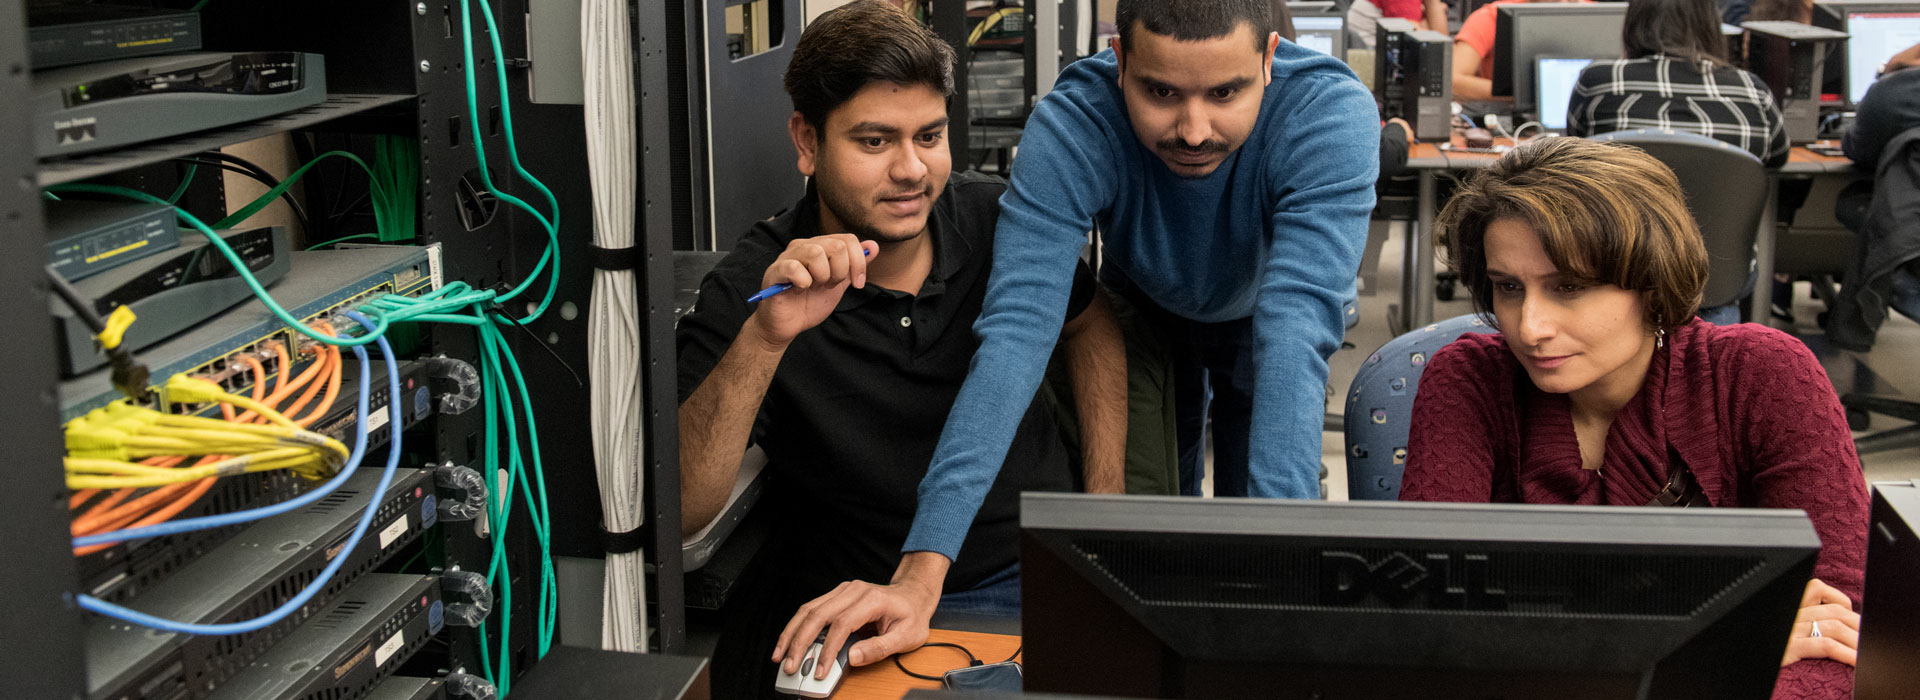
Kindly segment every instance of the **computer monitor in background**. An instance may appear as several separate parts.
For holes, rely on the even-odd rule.
[[[1027,493],[1022,498],[1023,635],[1026,690],[1129,697],[1467,699],[1510,698],[1692,700],[1767,698],[1820,543],[1807,517],[1798,511],[1289,501]]]
[[[1881,66],[1896,53],[1920,43],[1920,3],[1914,3],[1908,12],[1857,12],[1850,9],[1845,19],[1845,31],[1850,35],[1847,48],[1847,98],[1850,103],[1857,104],[1862,100]]]
[[[1492,94],[1497,97],[1513,97],[1516,112],[1531,112],[1537,105],[1534,92],[1534,58],[1542,56],[1601,58],[1620,58],[1623,52],[1621,37],[1623,31],[1626,2],[1565,4],[1517,3],[1497,6],[1495,41],[1493,53]]]
[[[1285,4],[1290,15],[1296,17],[1303,15],[1339,16],[1338,4],[1332,0],[1289,0]]]
[[[1596,59],[1577,58],[1538,57],[1534,71],[1538,104],[1538,119],[1546,130],[1564,134],[1568,123],[1568,109],[1572,92],[1582,71]]]
[[[1306,47],[1345,61],[1345,18],[1338,16],[1305,16],[1295,15],[1293,21],[1297,44]]]
[[[1870,517],[1868,554],[1856,678],[1856,700],[1892,700],[1912,697],[1915,688],[1920,686],[1920,645],[1920,479],[1874,483]]]

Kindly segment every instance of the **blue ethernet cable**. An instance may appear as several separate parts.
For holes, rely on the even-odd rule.
[[[275,624],[299,609],[328,584],[350,556],[335,556],[316,578],[292,598],[271,612],[250,620],[217,624],[193,624],[164,619],[85,595],[78,596],[78,602],[83,609],[119,620],[164,631],[196,635],[230,635],[256,631]],[[369,528],[390,485],[402,453],[400,421],[391,421],[392,434],[388,458],[381,478],[359,520],[342,548],[343,554],[354,551]],[[388,396],[400,396],[397,367],[392,350],[385,337],[376,338],[388,371]],[[353,463],[357,463],[365,444],[366,391],[366,375],[363,371],[358,417],[362,420],[356,429],[358,436]],[[348,317],[370,330],[375,322],[357,311],[345,311]],[[353,349],[364,365],[366,361],[365,351],[356,345]]]

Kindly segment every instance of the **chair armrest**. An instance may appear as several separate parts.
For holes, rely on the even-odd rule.
[[[699,531],[685,536],[682,548],[683,570],[687,572],[696,571],[705,565],[750,511],[761,495],[764,483],[764,468],[768,460],[763,450],[751,445],[745,453],[741,462],[736,482],[720,515]]]

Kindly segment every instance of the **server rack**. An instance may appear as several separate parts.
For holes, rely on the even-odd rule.
[[[0,421],[11,427],[4,468],[10,486],[0,492],[0,554],[8,564],[8,593],[0,596],[0,639],[35,641],[31,644],[9,645],[9,662],[0,666],[0,686],[28,698],[78,698],[83,692],[81,617],[73,598],[78,576],[66,539],[67,521],[64,483],[54,468],[63,454],[56,387],[57,370],[51,320],[46,315],[48,288],[39,263],[44,238],[32,150],[27,139],[0,138],[0,297],[19,302],[0,304],[0,326],[43,333],[48,343],[0,343],[0,358],[10,370],[0,373],[0,396],[9,397],[0,410]],[[0,0],[0,132],[21,134],[29,123],[30,93],[23,5],[19,0]]]
[[[47,343],[8,341],[0,349],[10,371],[0,374],[0,395],[18,397],[0,408],[0,420],[11,427],[9,488],[0,489],[0,518],[10,582],[0,614],[6,640],[29,639],[0,671],[0,686],[24,697],[82,698],[86,691],[81,613],[74,602],[78,581],[67,538],[66,490],[53,466],[62,457],[54,351],[44,311],[49,296],[37,261],[44,236],[37,190],[48,184],[104,177],[133,179],[171,157],[287,131],[313,133],[330,145],[364,149],[371,134],[401,135],[419,147],[417,243],[441,243],[448,277],[483,287],[524,278],[545,247],[545,233],[524,214],[471,195],[478,165],[470,149],[457,1],[347,2],[213,3],[204,14],[208,48],[271,47],[327,54],[332,98],[321,108],[178,139],[160,146],[113,151],[82,159],[40,163],[22,139],[0,139],[0,281],[0,322]],[[671,315],[673,233],[691,230],[690,158],[668,159],[702,106],[685,92],[690,53],[687,3],[632,0],[635,77],[641,124],[642,195],[635,204],[645,231],[639,279],[645,298],[643,374],[647,386],[646,461],[648,502],[649,544],[652,651],[677,651],[685,638],[680,605],[677,463]],[[553,506],[555,555],[599,556],[599,506],[589,431],[587,389],[575,379],[586,367],[586,317],[551,313],[510,340],[530,383],[542,387],[536,400]],[[590,213],[581,107],[532,104],[528,99],[524,0],[483,0],[494,7],[511,68],[505,95],[483,86],[482,113],[498,114],[498,99],[511,100],[527,163],[556,193],[565,221],[559,258],[567,265],[555,302],[586,306],[591,292],[586,267]],[[22,1],[0,0],[0,129],[24,130],[32,104]],[[432,434],[412,433],[415,463],[466,463],[472,455],[478,416],[441,420]],[[477,672],[477,639],[462,630],[424,671],[462,667]],[[467,569],[486,568],[484,541],[468,536],[447,542],[444,561]],[[474,358],[477,344],[465,333],[437,331],[424,341],[430,351],[458,358]],[[482,138],[497,180],[506,159],[503,138],[489,123]],[[532,667],[531,629],[515,629],[517,669]],[[516,596],[516,627],[530,627],[534,595]],[[534,571],[531,552],[522,546],[508,556],[519,577]],[[223,197],[189,198],[192,205],[224,208]],[[538,149],[524,147],[533,133],[542,134]],[[308,180],[325,183],[326,165]],[[509,533],[527,543],[530,532]]]

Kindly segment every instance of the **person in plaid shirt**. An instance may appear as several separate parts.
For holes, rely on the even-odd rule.
[[[1732,66],[1726,58],[1727,53],[1714,0],[1629,0],[1623,35],[1624,59],[1596,61],[1581,72],[1569,104],[1567,134],[1581,136],[1638,128],[1657,128],[1693,132],[1717,139],[1751,152],[1771,168],[1786,163],[1789,147],[1780,112],[1767,85],[1758,76]]]

